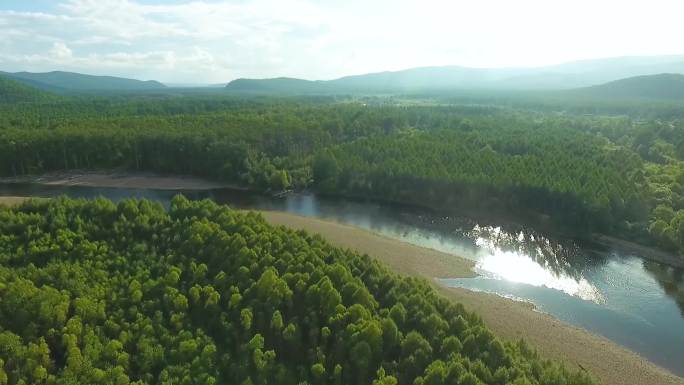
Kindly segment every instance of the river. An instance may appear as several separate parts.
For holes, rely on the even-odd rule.
[[[611,250],[585,246],[568,239],[555,239],[539,231],[518,225],[483,222],[464,217],[439,215],[433,212],[405,206],[322,197],[309,193],[296,193],[278,198],[237,190],[222,189],[216,190],[182,192],[190,199],[208,198],[239,208],[276,210],[321,218],[355,226],[417,245],[459,255],[476,261],[478,278],[442,279],[442,284],[494,293],[507,297],[533,303],[538,310],[607,338],[636,352],[642,356],[680,376],[684,376],[684,271],[644,259],[637,255],[629,255]],[[40,185],[36,184],[0,184],[0,195],[33,196],[47,197],[60,195],[89,198],[102,196],[115,200],[132,197],[158,200],[166,205],[177,192],[148,189],[130,189]]]

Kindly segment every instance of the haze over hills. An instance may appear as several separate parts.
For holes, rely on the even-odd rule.
[[[617,99],[684,99],[684,75],[680,74],[658,74],[633,77],[619,80],[596,86],[589,87],[571,91],[572,93],[583,96]]]
[[[579,61],[538,68],[472,68],[459,66],[421,67],[399,71],[374,73],[343,77],[338,79],[323,81],[313,81],[289,78],[259,79],[237,79],[227,85],[228,90],[238,92],[285,93],[386,92],[410,92],[415,91],[467,89],[521,89],[539,90],[568,89],[592,86],[629,77],[665,73],[684,73],[684,56],[653,56],[649,57],[626,57]]]
[[[331,80],[308,80],[283,77],[268,79],[236,79],[227,84],[225,90],[236,93],[284,94],[352,94],[357,93],[374,94],[391,93],[506,90],[510,91],[533,90],[566,90],[583,89],[634,77],[653,77],[578,91],[578,94],[598,96],[664,98],[679,98],[678,90],[670,89],[679,78],[675,75],[684,73],[684,56],[652,56],[648,57],[626,57],[579,61],[538,68],[473,68],[458,66],[422,67],[393,72],[389,71],[349,76]],[[15,73],[0,72],[1,76],[41,90],[54,93],[154,91],[163,91],[169,87],[202,89],[223,88],[223,85],[197,85],[169,83],[168,87],[157,81],[146,81],[110,76],[97,76],[58,71],[42,73],[19,72]]]
[[[77,73],[57,71],[43,73],[20,72],[14,73],[0,72],[1,75],[34,87],[49,91],[58,92],[83,92],[106,91],[138,91],[163,89],[167,87],[158,81],[144,81],[132,79],[109,76],[96,76]]]

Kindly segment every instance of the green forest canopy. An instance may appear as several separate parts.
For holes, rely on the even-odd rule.
[[[332,247],[319,237],[268,225],[259,214],[237,212],[209,201],[191,202],[178,195],[167,212],[159,203],[143,200],[126,200],[116,204],[102,198],[94,201],[60,199],[30,201],[14,209],[0,207],[0,345],[0,384],[273,384],[476,385],[480,384],[549,385],[585,385],[594,383],[584,372],[570,373],[559,364],[542,359],[523,342],[502,342],[490,332],[476,315],[438,295],[425,280],[394,275],[370,257]]]
[[[67,98],[43,102],[0,104],[0,176],[14,176],[72,169],[126,169],[198,175],[237,183],[258,189],[312,188],[328,194],[368,197],[431,206],[444,210],[481,210],[546,221],[580,235],[602,232],[677,251],[684,250],[684,122],[657,108],[650,110],[661,117],[582,115],[490,105],[444,105],[368,104],[345,98],[250,98],[191,93],[179,95],[156,95]]]

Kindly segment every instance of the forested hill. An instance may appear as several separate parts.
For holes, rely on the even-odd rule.
[[[44,92],[11,79],[0,75],[0,103],[12,103],[33,102],[50,100],[54,97],[48,93]]]
[[[0,384],[76,384],[295,385],[299,384],[420,385],[443,384],[594,385],[585,372],[571,373],[556,363],[543,360],[523,342],[502,342],[472,313],[438,295],[426,281],[393,275],[370,257],[332,247],[317,236],[269,226],[257,213],[240,213],[208,201],[192,203],[178,196],[167,211],[157,202],[128,200],[115,204],[103,199],[93,201],[60,199],[30,202],[16,209],[0,209]]]
[[[641,76],[619,80],[605,84],[573,91],[572,93],[584,96],[617,99],[661,99],[684,100],[684,75],[680,74],[657,74],[659,75]]]
[[[156,90],[166,88],[164,85],[156,81],[145,81],[109,76],[95,76],[76,73],[57,71],[41,73],[20,72],[14,73],[0,72],[0,75],[8,77],[31,86],[40,88],[50,91],[131,91]]]

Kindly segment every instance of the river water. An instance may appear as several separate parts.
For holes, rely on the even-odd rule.
[[[441,279],[446,285],[493,293],[515,299],[533,303],[538,310],[607,338],[632,350],[678,375],[684,376],[684,271],[644,259],[637,255],[627,255],[608,249],[589,248],[568,239],[555,239],[533,229],[516,225],[478,221],[466,217],[446,216],[420,209],[405,206],[322,197],[309,193],[297,193],[278,198],[237,190],[222,189],[218,190],[182,192],[190,199],[208,198],[239,208],[274,210],[321,218],[355,226],[410,243],[465,257],[476,261],[478,277],[465,279]],[[0,195],[35,196],[105,197],[115,200],[132,197],[154,199],[167,205],[176,192],[159,190],[53,186],[30,184],[0,184]]]

